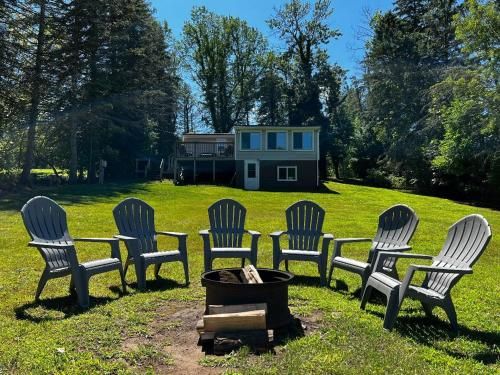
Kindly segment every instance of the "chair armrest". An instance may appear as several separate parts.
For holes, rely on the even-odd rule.
[[[370,242],[374,241],[370,238],[338,238],[334,240],[337,243],[342,243],[340,244],[349,243],[366,242]]]
[[[250,230],[246,230],[244,231],[252,236],[261,236],[261,233],[257,231]]]
[[[388,248],[382,247],[375,247],[375,250],[387,252],[401,252],[408,251],[412,249],[412,247],[408,245],[404,246],[396,246]]]
[[[432,272],[450,273],[465,274],[472,274],[473,270],[470,268],[460,268],[448,267],[450,268],[435,266],[417,265],[411,264],[409,268],[411,268],[417,271]]]
[[[188,234],[179,232],[161,231],[157,231],[156,234],[161,235],[174,237],[179,238],[184,238],[188,236]]]
[[[133,237],[122,235],[114,235],[113,237],[119,240],[128,241],[135,240],[139,240],[135,237]]]
[[[287,231],[275,231],[270,234],[271,237],[279,237],[285,234],[287,234]]]
[[[110,245],[111,249],[111,257],[119,259],[121,262],[121,256],[119,246],[119,239],[117,238],[74,238],[74,241],[82,242],[101,243],[107,243]]]
[[[387,251],[378,251],[375,260],[373,268],[374,272],[379,272],[382,268],[386,258],[396,258],[395,261],[396,263],[399,258],[420,259],[427,259],[432,260],[433,256],[428,255],[424,254],[416,254],[400,252],[394,251],[395,252]]]
[[[401,303],[409,287],[414,275],[416,271],[433,272],[451,273],[462,274],[471,274],[473,271],[469,268],[449,268],[433,266],[419,265],[415,265],[410,265],[402,282],[399,293],[399,299]]]
[[[332,259],[336,257],[341,256],[341,250],[343,245],[349,243],[371,242],[372,242],[372,239],[368,238],[336,238],[338,239],[334,239],[334,251],[332,257]]]
[[[210,232],[210,230],[208,229],[203,229],[205,230],[200,230],[199,233],[199,235],[204,236],[208,236]]]
[[[44,242],[36,241],[32,241],[28,243],[28,246],[33,247],[55,248],[59,248],[64,249],[73,248],[75,244],[71,243],[67,244],[53,243]]]
[[[74,238],[73,240],[76,242],[87,242],[106,243],[111,243],[118,242],[118,238]]]
[[[333,234],[328,233],[324,233],[323,235],[322,248],[322,254],[325,254],[326,257],[328,257],[328,250],[330,243],[334,238]],[[326,259],[325,262],[327,261]]]

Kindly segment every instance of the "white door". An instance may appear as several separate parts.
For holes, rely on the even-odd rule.
[[[244,173],[245,173],[244,184],[245,189],[250,190],[259,190],[259,164],[258,160],[245,160]]]

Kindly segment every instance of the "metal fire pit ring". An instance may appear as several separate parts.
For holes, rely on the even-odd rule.
[[[219,281],[219,273],[222,269],[206,272],[201,275],[201,283],[206,289],[206,312],[207,314],[209,305],[231,305],[240,304],[263,303],[267,303],[267,329],[273,329],[285,326],[290,323],[292,318],[288,306],[288,285],[290,281],[294,276],[291,273],[282,271],[262,268],[257,268],[259,274],[263,281],[263,284],[246,284],[226,282]],[[241,268],[228,268],[223,270],[239,275]]]

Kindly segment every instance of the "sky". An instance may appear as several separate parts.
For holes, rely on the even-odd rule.
[[[348,71],[347,77],[360,76],[362,72],[359,65],[364,53],[364,41],[368,34],[368,19],[367,14],[373,14],[376,10],[385,11],[392,8],[393,0],[332,0],[334,12],[329,20],[329,25],[333,28],[340,30],[342,35],[337,39],[330,42],[327,47],[331,63],[336,63]],[[190,18],[190,13],[193,6],[204,5],[209,10],[222,15],[230,15],[246,20],[250,26],[256,27],[266,36],[271,47],[278,49],[283,48],[283,46],[266,24],[266,20],[270,18],[275,9],[286,2],[282,0],[151,0],[152,7],[156,10],[155,17],[161,21],[166,21],[177,38],[181,36],[184,23]]]

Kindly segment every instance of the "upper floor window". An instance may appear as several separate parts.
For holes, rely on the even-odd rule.
[[[296,150],[309,150],[309,151],[313,150],[313,132],[311,131],[298,131],[293,133],[293,149]]]
[[[279,132],[268,132],[267,135],[267,149],[270,150],[286,150],[287,148],[287,132],[283,132],[281,131]]]
[[[242,132],[241,135],[241,144],[240,149],[243,150],[250,150],[252,151],[261,149],[261,133],[259,132]]]

